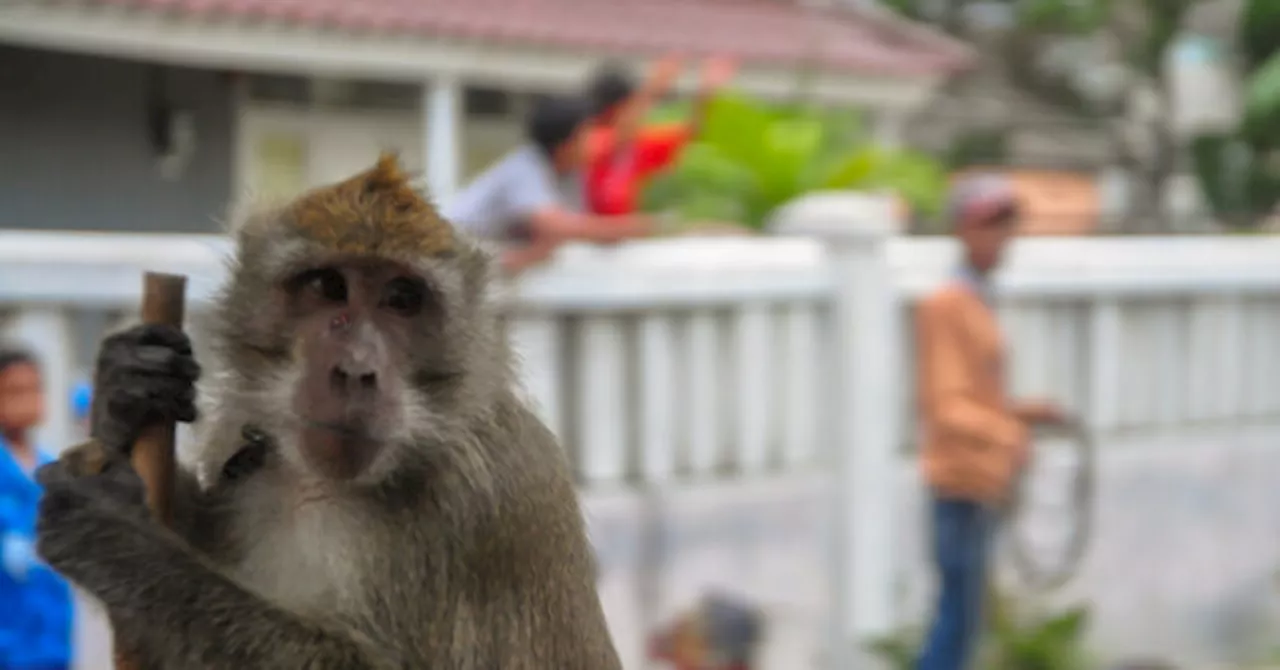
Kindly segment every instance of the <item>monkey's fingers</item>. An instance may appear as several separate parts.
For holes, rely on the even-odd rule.
[[[158,346],[171,349],[179,353],[188,355],[192,353],[191,343],[188,335],[178,328],[163,324],[140,324],[123,331],[108,336],[103,343],[103,349],[107,350],[122,346],[126,347],[141,346]]]
[[[147,345],[118,349],[108,358],[103,358],[100,382],[104,384],[123,383],[126,379],[152,377],[170,377],[188,382],[195,382],[201,374],[201,369],[197,362],[190,356],[162,346]]]
[[[109,390],[105,401],[107,410],[113,418],[128,425],[126,439],[134,439],[143,426],[160,421],[193,421],[196,416],[194,387],[179,380],[143,379],[127,383]]]

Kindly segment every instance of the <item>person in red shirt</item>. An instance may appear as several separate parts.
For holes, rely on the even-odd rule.
[[[603,215],[627,214],[635,211],[641,187],[648,177],[672,163],[682,148],[698,134],[711,96],[728,82],[736,72],[736,62],[724,57],[710,58],[704,63],[701,82],[691,118],[687,121],[646,125],[642,121],[667,92],[683,66],[681,58],[670,56],[659,61],[646,81],[637,88],[628,72],[616,64],[606,64],[593,77],[588,92],[595,116],[586,141],[587,162],[585,180],[586,202],[592,212]]]

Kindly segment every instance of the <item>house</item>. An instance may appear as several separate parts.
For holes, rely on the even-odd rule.
[[[1028,66],[1012,62],[1009,35],[998,22],[994,28],[970,26],[965,36],[976,49],[972,67],[941,90],[935,100],[904,119],[903,140],[908,145],[943,157],[954,166],[956,176],[975,169],[1004,173],[1014,182],[1028,215],[1021,228],[1024,234],[1072,235],[1093,233],[1104,227],[1109,216],[1115,216],[1115,204],[1107,201],[1108,179],[1113,179],[1115,158],[1114,134],[1092,110],[1082,109],[1082,101],[1060,102],[1042,91],[1029,91],[1024,87],[1028,76],[1018,77],[1018,68]],[[1085,48],[1083,41],[1064,46],[1064,51]],[[937,230],[937,221],[927,229]]]
[[[1068,168],[1031,168],[1012,166],[988,166],[976,165],[953,173],[953,180],[973,171],[1002,173],[1009,181],[1021,206],[1018,235],[1035,235],[1066,236],[1091,234],[1097,231],[1104,217],[1103,196],[1097,177],[1085,171],[1074,171]]]
[[[731,54],[743,62],[737,85],[752,94],[777,98],[797,95],[868,112],[886,134],[894,132],[894,121],[925,102],[941,82],[968,63],[968,48],[935,32],[871,9],[840,8],[796,0],[651,0],[621,3],[579,0],[57,0],[0,4],[0,122],[6,159],[0,182],[0,228],[85,229],[201,232],[215,229],[228,203],[241,203],[250,192],[291,193],[367,166],[382,148],[398,149],[409,168],[422,170],[430,191],[439,199],[520,140],[520,117],[531,94],[579,89],[592,67],[608,56],[640,64],[665,52]]]
[[[1139,39],[1152,15],[1138,3],[1119,3],[1110,28],[1089,34],[1050,37],[1014,28],[1017,3],[974,1],[966,6],[984,11],[967,13],[951,29],[974,46],[974,60],[962,76],[953,78],[934,101],[905,118],[901,135],[909,146],[953,158],[957,167],[985,166],[1011,175],[1034,215],[1023,227],[1030,234],[1069,235],[1126,229],[1152,231],[1143,220],[1163,219],[1155,231],[1208,232],[1216,228],[1183,148],[1197,133],[1229,130],[1237,124],[1241,97],[1231,57],[1243,0],[1206,0],[1191,4],[1166,54],[1163,95],[1128,72],[1123,41]],[[1162,109],[1168,114],[1171,147],[1156,148],[1151,125]],[[1142,183],[1153,164],[1174,168],[1158,186]],[[1148,198],[1154,193],[1161,204],[1153,205]]]

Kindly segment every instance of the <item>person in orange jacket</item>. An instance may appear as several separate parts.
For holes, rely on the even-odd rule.
[[[918,407],[924,435],[919,459],[931,497],[933,549],[939,587],[933,621],[917,664],[918,670],[963,670],[980,634],[990,544],[1001,507],[1008,502],[1029,454],[1029,425],[1062,423],[1062,411],[1050,402],[1017,402],[1010,399],[1005,379],[1006,360],[1005,339],[997,323],[990,279],[1019,223],[1019,204],[1008,181],[998,176],[980,174],[959,179],[949,197],[947,215],[964,253],[954,278],[922,301],[917,312]]]

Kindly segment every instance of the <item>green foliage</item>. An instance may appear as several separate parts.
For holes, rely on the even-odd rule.
[[[866,649],[872,654],[883,662],[885,666],[891,670],[914,670],[921,645],[921,633],[915,629],[905,629],[880,638],[873,639],[866,644]]]
[[[918,0],[884,0],[884,5],[901,15],[914,20],[922,20],[926,17]]]
[[[975,665],[980,670],[1088,670],[1092,664],[1086,649],[1084,637],[1090,620],[1086,607],[1075,607],[1049,614],[1022,610],[1007,598],[998,598],[988,612],[989,628],[981,646]],[[913,670],[923,638],[917,630],[905,629],[888,636],[870,641],[865,648],[892,670]]]
[[[995,128],[988,129],[977,129],[962,133],[953,140],[947,154],[946,163],[952,169],[960,169],[973,166],[1003,165],[1008,159],[1009,150],[1006,130]]]
[[[1020,29],[1052,34],[1085,34],[1101,27],[1107,19],[1110,8],[1110,0],[1026,0],[1016,4],[1018,25]]]
[[[687,99],[680,99],[652,108],[645,119],[645,123],[656,124],[676,123],[688,118],[692,109],[692,103]]]
[[[651,179],[644,189],[641,206],[645,211],[670,213],[683,222],[712,221],[736,222],[760,230],[774,209],[805,193],[821,190],[888,190],[896,192],[920,212],[933,213],[940,208],[947,179],[941,165],[925,155],[876,147],[865,135],[859,117],[847,111],[832,111],[797,105],[768,105],[740,95],[722,95],[710,102],[699,138],[685,149],[672,167]]]
[[[1146,27],[1140,39],[1132,45],[1133,49],[1129,55],[1130,62],[1141,71],[1157,80],[1161,78],[1166,52],[1180,32],[1185,16],[1200,0],[1143,0]]]
[[[1280,4],[1272,0],[1246,0],[1240,19],[1239,28],[1239,46],[1248,70],[1255,70],[1275,54],[1280,53]]]
[[[1275,159],[1280,152],[1254,140],[1250,140],[1238,133],[1199,136],[1193,139],[1190,148],[1195,174],[1209,204],[1220,222],[1234,229],[1247,229],[1263,222],[1267,213],[1280,203],[1280,163]]]
[[[1191,141],[1190,148],[1194,169],[1207,201],[1221,222],[1235,229],[1249,228],[1260,222],[1264,214],[1280,201],[1280,173],[1266,151],[1259,152],[1236,133],[1218,133],[1198,136]]]
[[[1243,147],[1243,166],[1230,165],[1222,156],[1229,155],[1211,139],[1200,138],[1193,147],[1197,173],[1215,209],[1223,219],[1236,224],[1249,224],[1263,219],[1262,215],[1280,202],[1280,173],[1275,158],[1280,151],[1280,4],[1270,0],[1248,0],[1242,12],[1239,29],[1241,50],[1250,72],[1246,83],[1244,115],[1239,131],[1229,142],[1218,140],[1219,144],[1233,145]],[[1232,187],[1227,198],[1220,197],[1224,179]],[[1222,176],[1225,170],[1231,177]]]
[[[1232,178],[1231,170],[1223,169],[1228,160],[1228,155],[1233,139],[1228,133],[1215,133],[1202,135],[1194,138],[1189,146],[1193,167],[1206,200],[1215,213],[1220,217],[1234,210],[1243,210],[1237,179]]]
[[[994,622],[988,645],[984,646],[982,667],[991,670],[1085,670],[1090,666],[1083,639],[1088,625],[1088,610],[1083,607],[1074,607],[1052,614],[1013,614]]]
[[[1244,132],[1252,141],[1270,144],[1280,144],[1280,102],[1280,50],[1268,59],[1250,76],[1246,90]]]

